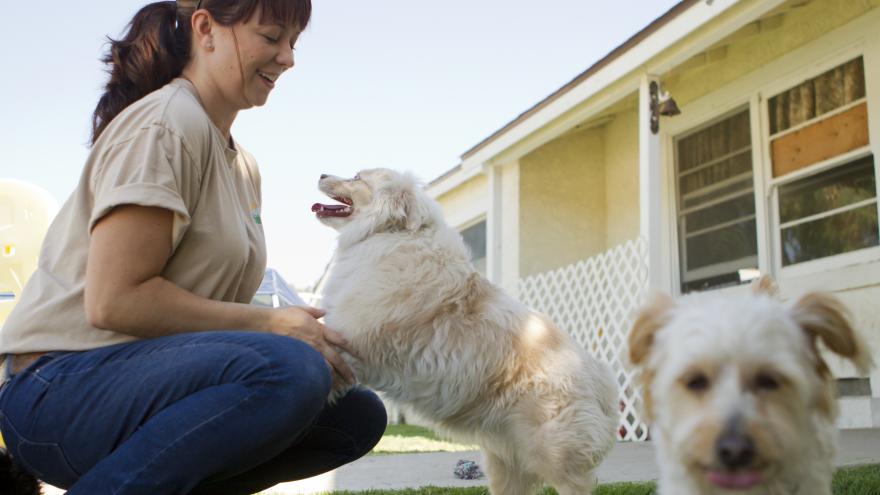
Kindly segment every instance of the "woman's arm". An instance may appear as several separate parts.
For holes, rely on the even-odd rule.
[[[306,342],[324,355],[333,368],[349,381],[353,380],[353,372],[331,345],[337,345],[353,354],[344,338],[316,320],[324,313],[314,308],[292,308],[274,309],[239,303],[215,301],[194,294],[161,277],[161,273],[171,254],[173,213],[167,209],[130,205],[124,205],[115,208],[96,223],[92,231],[87,265],[85,293],[85,311],[90,324],[96,327],[145,338],[185,332],[232,329],[263,331],[294,337]]]

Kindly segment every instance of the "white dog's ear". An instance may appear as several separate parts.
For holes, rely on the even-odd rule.
[[[638,313],[628,336],[629,360],[636,365],[643,365],[653,345],[656,332],[668,322],[670,313],[676,303],[669,295],[658,293],[651,296],[646,304],[642,306]]]
[[[796,301],[789,309],[789,313],[794,320],[813,340],[820,339],[830,351],[850,360],[861,373],[866,373],[872,365],[873,361],[868,349],[850,323],[849,313],[846,308],[837,298],[827,294],[814,292],[806,294]]]
[[[643,412],[649,421],[653,419],[653,400],[651,392],[651,385],[656,371],[647,366],[646,361],[654,344],[656,333],[668,323],[671,312],[675,305],[674,300],[666,294],[656,293],[650,297],[647,303],[642,306],[628,335],[629,361],[640,368],[640,372],[637,377],[642,392]]]
[[[773,278],[768,275],[763,275],[751,282],[751,289],[754,294],[759,295],[765,295],[773,298],[777,298],[779,294],[779,289]]]
[[[377,209],[375,231],[392,230],[403,230],[416,231],[425,226],[429,226],[434,223],[435,213],[432,208],[433,202],[419,186],[414,177],[409,174],[404,174],[395,180],[383,186],[374,194],[375,208]]]

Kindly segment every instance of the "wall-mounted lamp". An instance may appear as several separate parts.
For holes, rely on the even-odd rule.
[[[651,81],[649,86],[650,98],[650,108],[651,112],[650,119],[650,127],[653,134],[657,134],[659,130],[659,116],[674,116],[681,113],[674,99],[670,96],[668,92],[664,92],[660,93],[657,81]]]

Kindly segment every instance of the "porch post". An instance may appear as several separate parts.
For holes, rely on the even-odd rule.
[[[500,236],[501,240],[501,285],[508,293],[518,298],[519,284],[519,220],[519,196],[520,186],[519,182],[520,172],[519,159],[503,164],[501,183],[502,187],[501,202],[504,212]]]
[[[662,254],[664,250],[662,224],[662,163],[659,133],[651,132],[651,108],[650,85],[652,81],[658,82],[656,77],[645,73],[640,79],[639,100],[639,161],[640,235],[647,244],[648,290],[669,290],[664,281],[663,259]]]
[[[503,197],[502,172],[498,166],[487,164],[486,168],[489,200],[486,225],[487,232],[486,245],[487,277],[492,283],[501,284],[502,280],[502,251]]]

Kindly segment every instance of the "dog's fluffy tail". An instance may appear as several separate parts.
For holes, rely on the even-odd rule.
[[[0,447],[0,494],[7,495],[38,495],[42,493],[39,480],[17,466],[5,448]]]

